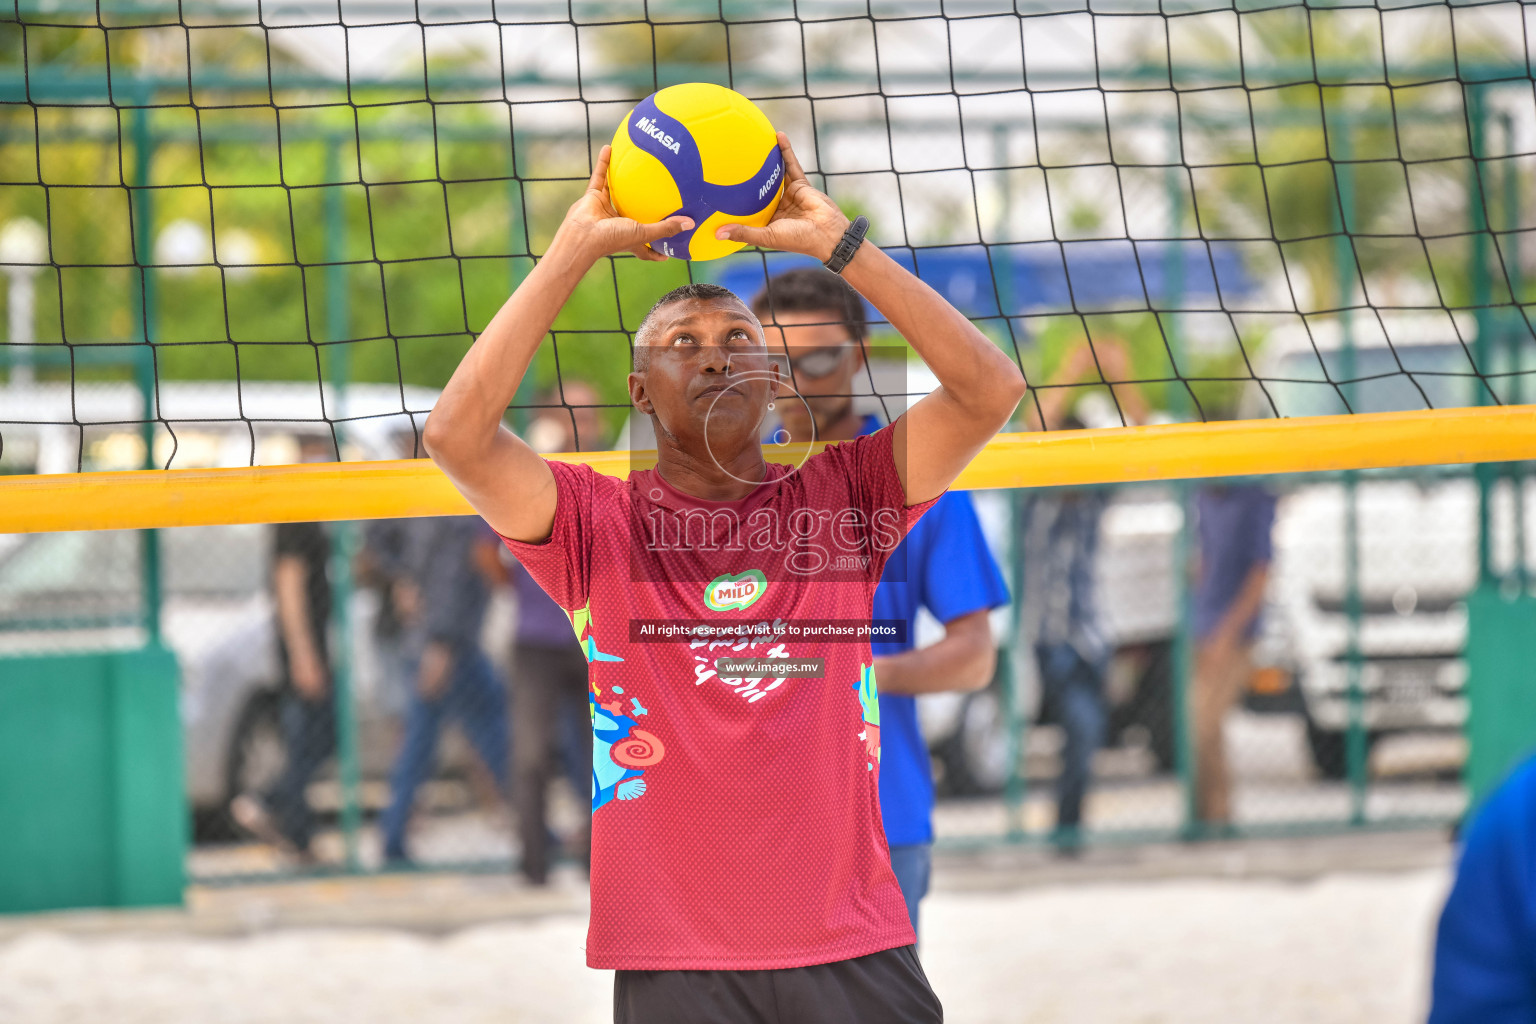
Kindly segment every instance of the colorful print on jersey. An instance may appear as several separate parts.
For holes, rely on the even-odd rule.
[[[696,687],[711,679],[732,688],[735,693],[752,704],[762,699],[785,682],[786,677],[720,677],[714,667],[717,654],[723,653],[745,657],[758,656],[758,649],[773,641],[754,641],[750,638],[741,640],[690,641],[694,662],[694,680]],[[790,658],[784,643],[774,643],[762,656],[768,658]],[[769,623],[760,624],[765,630]]]
[[[864,728],[859,737],[863,742],[866,755],[873,760],[867,762],[867,767],[870,771],[880,759],[879,705],[873,665],[862,665],[860,677],[851,687],[858,691]]]
[[[637,728],[637,718],[649,713],[637,698],[623,699],[623,687],[615,685],[611,689],[611,700],[602,700],[603,692],[594,679],[591,666],[595,663],[624,661],[623,657],[602,652],[596,645],[589,605],[567,613],[589,664],[589,708],[594,736],[592,786],[592,812],[615,799],[626,801],[643,796],[647,789],[643,770],[659,762],[666,752],[661,740],[649,731]]]
[[[635,716],[647,714],[637,699],[630,698],[630,707],[626,712],[621,698],[599,703],[597,693],[589,694],[593,719],[593,779],[592,808],[593,812],[615,799],[622,801],[638,798],[647,792],[647,783],[642,777],[645,769],[662,760],[666,751],[660,739],[648,731],[636,728]],[[615,686],[612,693],[622,695],[622,687]]]
[[[590,602],[584,608],[565,612],[571,622],[584,654],[589,664],[593,662],[620,662],[624,660],[622,657],[605,653],[597,648],[591,629]]]

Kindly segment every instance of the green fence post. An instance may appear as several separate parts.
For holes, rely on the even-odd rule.
[[[155,140],[149,124],[149,96],[140,94],[131,119],[134,148],[133,188],[129,189],[133,221],[133,241],[135,264],[140,286],[135,302],[134,340],[142,342],[144,347],[135,349],[134,372],[142,403],[143,417],[141,436],[144,446],[143,469],[154,469],[155,411],[156,380],[153,341],[157,319],[156,278],[150,267],[153,263],[153,191],[150,187]],[[159,535],[157,529],[140,530],[141,588],[147,645],[157,647],[162,645],[160,613],[162,593]]]
[[[1368,746],[1366,739],[1362,683],[1363,661],[1360,640],[1363,611],[1360,592],[1358,509],[1358,473],[1348,470],[1343,477],[1344,498],[1343,521],[1345,610],[1347,624],[1346,659],[1348,713],[1345,740],[1345,763],[1350,792],[1350,824],[1362,825],[1366,816]],[[1331,165],[1337,181],[1336,206],[1331,209],[1331,217],[1337,230],[1333,240],[1335,278],[1341,335],[1341,371],[1343,392],[1351,411],[1356,411],[1357,375],[1356,348],[1351,307],[1357,266],[1350,238],[1355,226],[1355,185],[1353,173],[1350,123],[1346,120],[1337,134]]]
[[[1008,739],[1007,752],[1008,773],[1004,786],[1004,801],[1007,824],[1006,839],[1014,844],[1027,839],[1026,805],[1028,794],[1027,770],[1029,715],[1023,699],[1024,659],[1029,653],[1025,637],[1024,590],[1027,568],[1025,564],[1024,506],[1027,499],[1022,488],[1009,491],[1010,553],[1008,569],[1011,594],[1009,641],[1001,652],[1001,674]],[[1011,271],[1005,255],[993,269],[993,281],[1006,336],[1010,336],[1007,319],[1011,303]],[[1012,193],[1008,176],[1005,171],[998,178],[1000,188],[996,236],[1005,239],[1011,221]],[[998,166],[1006,166],[1007,134],[995,128],[992,139],[994,155]]]
[[[1474,356],[1478,375],[1489,373],[1491,282],[1489,274],[1489,222],[1479,160],[1486,152],[1485,104],[1483,90],[1476,86],[1468,86],[1468,112],[1470,151],[1470,168],[1468,182],[1468,198],[1472,235],[1470,280],[1477,335],[1474,342]],[[1493,583],[1490,518],[1490,496],[1496,468],[1492,463],[1479,463],[1474,469],[1478,490],[1478,586]],[[1489,400],[1488,387],[1477,387],[1476,404],[1485,405]]]
[[[1203,825],[1198,819],[1195,797],[1195,762],[1194,739],[1190,721],[1189,691],[1193,662],[1193,643],[1191,632],[1193,609],[1193,589],[1188,578],[1192,559],[1192,523],[1194,514],[1192,489],[1188,481],[1178,481],[1175,485],[1176,500],[1180,511],[1180,522],[1175,538],[1173,562],[1174,602],[1179,614],[1173,640],[1171,690],[1175,769],[1181,785],[1182,820],[1179,831],[1186,839],[1200,834]]]
[[[1350,788],[1350,824],[1363,825],[1366,815],[1366,774],[1368,754],[1365,731],[1362,682],[1363,660],[1360,639],[1363,610],[1360,589],[1357,475],[1349,471],[1344,480],[1345,496],[1344,517],[1345,575],[1347,630],[1347,678],[1348,712],[1345,753],[1346,757],[1346,771]]]
[[[330,575],[333,580],[332,627],[335,637],[332,668],[336,717],[338,774],[341,791],[341,823],[347,871],[360,872],[359,838],[361,821],[357,715],[352,672],[351,600],[353,592],[352,564],[356,546],[356,526],[349,522],[338,522],[334,528]],[[325,226],[326,294],[325,339],[337,404],[343,423],[338,432],[345,431],[347,385],[350,377],[350,353],[345,342],[350,332],[349,272],[345,262],[346,217],[339,184],[325,190],[323,217]],[[341,175],[336,141],[328,140],[326,154],[326,181],[335,183]]]
[[[1191,531],[1193,519],[1192,489],[1188,480],[1174,483],[1175,498],[1181,514],[1173,552],[1174,602],[1179,614],[1173,638],[1170,695],[1174,742],[1174,760],[1181,791],[1181,820],[1177,832],[1187,839],[1200,833],[1196,803],[1196,766],[1189,694],[1193,664],[1193,646],[1190,630],[1193,608],[1193,594],[1188,577],[1192,559]],[[1178,167],[1171,161],[1166,177],[1170,219],[1169,248],[1165,258],[1165,306],[1176,310],[1182,295],[1183,265],[1182,227],[1185,213]],[[1183,364],[1180,333],[1172,313],[1163,329],[1174,365],[1175,378],[1183,382]],[[1188,391],[1175,388],[1169,404],[1175,418],[1187,418],[1192,405]],[[1182,142],[1176,123],[1170,125],[1171,155],[1182,154]]]
[[[1527,329],[1522,312],[1521,299],[1523,289],[1519,203],[1519,180],[1517,166],[1513,158],[1505,161],[1503,180],[1505,225],[1508,233],[1502,261],[1507,269],[1512,311],[1502,333],[1509,374],[1508,401],[1514,406],[1522,403],[1523,391],[1521,374]],[[1514,462],[1505,464],[1513,491],[1515,581],[1520,594],[1527,594],[1530,585],[1526,529],[1525,462]],[[1516,153],[1513,118],[1506,113],[1502,119],[1506,156]]]
[[[1493,790],[1513,766],[1529,754],[1536,743],[1536,702],[1531,701],[1529,668],[1536,629],[1536,598],[1525,592],[1523,500],[1516,501],[1519,593],[1504,593],[1492,564],[1490,497],[1498,467],[1486,463],[1474,467],[1478,491],[1478,584],[1467,600],[1467,691],[1469,706],[1466,728],[1469,746],[1463,778],[1469,793],[1469,814]],[[1482,89],[1469,87],[1468,111],[1472,164],[1468,185],[1473,244],[1471,282],[1477,333],[1473,352],[1479,374],[1490,373],[1492,284],[1489,273],[1490,225],[1478,158],[1485,156],[1485,105]],[[1513,220],[1515,191],[1506,180],[1506,214]],[[1486,387],[1479,387],[1476,401],[1480,405],[1496,399]],[[1512,299],[1518,308],[1519,295],[1511,276]]]
[[[346,869],[353,873],[360,872],[359,835],[361,829],[360,778],[356,708],[351,659],[352,634],[349,608],[353,592],[351,568],[357,545],[355,523],[339,522],[334,528],[330,574],[335,583],[333,587],[332,626],[335,642],[332,660],[333,685],[335,689],[338,773],[341,791],[340,822],[344,845]]]
[[[1025,647],[1024,591],[1026,567],[1024,563],[1023,508],[1025,497],[1021,488],[1009,491],[1011,524],[1009,571],[1012,602],[1010,612],[1011,626],[1008,644],[1002,652],[1003,662],[1004,711],[1008,721],[1008,774],[1005,781],[1004,796],[1008,842],[1022,842],[1027,836],[1025,810],[1028,783],[1026,770],[1028,718],[1020,690],[1024,677],[1021,666]]]
[[[509,294],[519,286],[524,275],[519,272],[517,260],[519,251],[532,260],[531,236],[523,203],[522,182],[517,173],[518,134],[514,128],[511,132],[512,147],[510,172],[508,180],[510,257],[509,262]],[[520,434],[526,432],[533,418],[528,407],[538,392],[538,375],[540,355],[537,350],[515,392],[511,414],[513,429]],[[618,312],[622,321],[622,309]]]

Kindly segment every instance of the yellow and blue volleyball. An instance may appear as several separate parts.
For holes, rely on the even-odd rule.
[[[742,94],[714,84],[692,83],[667,87],[649,96],[632,108],[614,135],[608,173],[609,194],[618,214],[649,224],[680,214],[693,219],[695,229],[649,243],[652,249],[669,257],[693,260],[715,259],[740,249],[744,243],[715,239],[715,231],[727,222],[763,226],[772,216],[784,189],[784,166],[773,126],[760,109]]]

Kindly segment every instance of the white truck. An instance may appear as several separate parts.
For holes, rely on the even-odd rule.
[[[1318,774],[1335,779],[1345,775],[1352,644],[1359,653],[1361,715],[1368,745],[1393,732],[1458,730],[1465,721],[1466,597],[1478,580],[1479,490],[1470,466],[1359,472],[1350,484],[1341,475],[1289,477],[1268,482],[1279,496],[1264,627],[1255,649],[1256,683],[1246,698],[1254,710],[1301,714]],[[1346,391],[1355,413],[1474,405],[1478,400],[1467,328],[1442,315],[1398,317],[1372,330],[1360,329],[1349,356],[1337,324],[1274,332],[1266,341],[1258,382],[1249,386],[1240,413],[1247,418],[1344,414]],[[1101,606],[1117,653],[1110,672],[1111,741],[1147,742],[1161,768],[1172,766],[1172,643],[1177,623],[1174,550],[1183,515],[1170,485],[1121,487],[1102,521],[1098,578]],[[975,695],[925,698],[923,719],[936,755],[960,790],[996,790],[1007,775],[1007,736],[1000,691],[994,687]],[[1521,533],[1536,543],[1536,480],[1518,485],[1506,476],[1493,487],[1490,513],[1493,569],[1504,574],[1518,563]],[[1006,561],[1011,527],[1000,499],[978,494],[995,552]],[[1346,515],[1354,504],[1359,622],[1354,636],[1346,583]],[[1038,698],[1025,636],[1019,688],[1028,718],[1038,722]],[[1352,357],[1356,384],[1349,389],[1327,382],[1344,378]],[[1536,579],[1536,558],[1527,542],[1522,557]],[[1495,347],[1495,372],[1507,370]]]
[[[1267,614],[1274,619],[1270,658],[1295,675],[1313,757],[1322,774],[1338,778],[1345,772],[1345,737],[1350,715],[1351,648],[1358,650],[1361,715],[1368,743],[1393,732],[1459,729],[1466,719],[1464,648],[1468,629],[1465,599],[1478,580],[1479,494],[1471,466],[1359,472],[1353,481],[1290,479],[1280,505],[1274,536],[1275,555]],[[1288,416],[1343,414],[1346,392],[1351,410],[1364,413],[1477,405],[1482,385],[1472,370],[1470,332],[1444,314],[1398,316],[1361,329],[1351,357],[1337,328],[1277,333],[1267,341],[1261,377],[1280,414]],[[1505,478],[1494,486],[1489,510],[1493,571],[1507,573],[1521,557],[1534,566],[1529,549],[1517,556],[1521,517],[1525,536],[1536,538],[1536,482],[1521,483]],[[1358,626],[1352,626],[1347,578],[1347,518],[1352,504],[1355,523]],[[1246,415],[1262,414],[1267,405],[1255,384],[1246,396]],[[1352,357],[1355,386],[1341,389],[1322,381],[1324,368],[1335,380],[1345,376]],[[1495,373],[1509,368],[1493,344]]]

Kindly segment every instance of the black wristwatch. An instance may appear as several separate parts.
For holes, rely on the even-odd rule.
[[[824,264],[826,268],[838,275],[854,257],[865,238],[869,225],[868,219],[861,215],[856,217],[844,234],[828,260]]]

